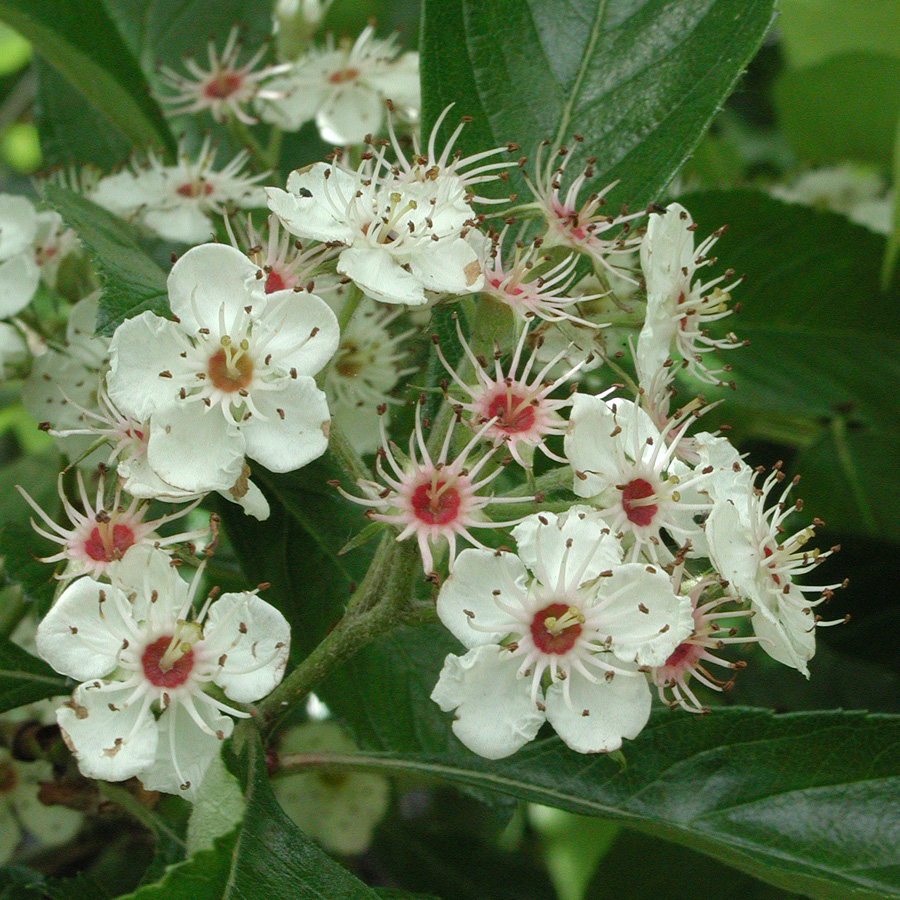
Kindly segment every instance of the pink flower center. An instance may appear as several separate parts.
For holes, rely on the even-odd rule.
[[[284,290],[287,287],[285,281],[281,274],[273,270],[268,273],[265,283],[264,289],[266,294],[269,294],[278,291]]]
[[[126,551],[135,543],[135,536],[131,527],[121,523],[100,522],[92,529],[84,547],[85,553],[93,560],[100,562],[110,562],[121,559]]]
[[[780,586],[782,583],[781,579],[777,573],[773,572],[772,571],[771,576],[776,585]],[[764,556],[767,558],[773,556],[774,551],[768,547],[764,547]],[[773,563],[768,567],[774,569],[776,563]]]
[[[663,668],[668,669],[673,669],[680,668],[687,669],[693,666],[699,661],[704,650],[703,646],[686,642],[679,644],[665,662]]]
[[[232,393],[246,388],[251,382],[254,368],[252,360],[247,355],[242,355],[236,358],[230,358],[223,347],[210,357],[208,364],[208,374],[211,381],[216,388],[227,393]]]
[[[534,426],[536,416],[534,406],[515,394],[507,394],[505,390],[491,401],[488,408],[488,417],[498,419],[494,426],[500,430],[510,434],[528,431]]]
[[[169,666],[163,666],[162,659],[169,649],[172,642],[172,636],[162,636],[154,642],[146,647],[142,655],[142,665],[145,676],[154,686],[171,689],[183,685],[189,678],[194,662],[194,655],[192,649],[181,655]]]
[[[347,68],[333,72],[328,78],[328,81],[333,84],[342,84],[355,79],[359,76],[359,70],[354,68]]]
[[[180,186],[176,189],[176,193],[181,196],[189,198],[194,198],[204,196],[208,196],[213,192],[213,188],[211,184],[205,181],[199,181],[195,182],[189,182]]]
[[[651,484],[644,479],[638,478],[626,484],[622,490],[622,506],[629,521],[638,526],[647,526],[651,524],[654,517],[658,510],[658,506],[654,504],[639,504],[635,502],[653,496],[655,492]]]
[[[207,98],[214,99],[225,99],[235,93],[240,89],[243,80],[242,76],[237,73],[228,71],[221,71],[204,86],[203,92]]]
[[[532,639],[536,648],[546,654],[562,655],[571,650],[582,631],[582,625],[576,621],[565,627],[559,628],[558,624],[570,611],[570,607],[563,603],[553,603],[536,613],[530,627]]]
[[[497,290],[508,295],[518,297],[525,293],[524,289],[520,287],[509,285],[502,287],[502,279],[495,276],[488,279],[490,285]]]
[[[444,481],[438,480],[433,487],[430,481],[419,485],[414,489],[411,500],[412,509],[416,518],[428,525],[446,525],[453,521],[457,518],[461,504],[461,498],[457,489]]]

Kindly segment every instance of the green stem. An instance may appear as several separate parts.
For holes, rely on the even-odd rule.
[[[236,141],[249,151],[254,164],[260,171],[269,171],[273,169],[274,165],[267,151],[257,139],[247,125],[232,115],[228,120],[227,124],[229,132]]]
[[[524,484],[506,491],[505,496],[512,497],[524,497],[539,493],[547,493],[562,488],[571,488],[574,476],[571,466],[566,465],[549,471],[535,479],[533,485]]]
[[[371,601],[382,585],[388,572],[392,558],[397,548],[394,531],[390,529],[383,534],[365,576],[348,601],[345,616],[369,608],[373,605]]]

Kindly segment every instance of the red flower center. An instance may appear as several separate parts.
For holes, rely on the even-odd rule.
[[[135,542],[135,536],[133,530],[127,525],[119,523],[99,522],[91,531],[84,547],[86,554],[92,559],[99,562],[110,562],[121,559],[124,554]]]
[[[457,518],[461,504],[461,498],[457,489],[444,481],[438,480],[433,487],[430,481],[419,485],[414,489],[411,500],[411,504],[415,515],[419,520],[429,525],[445,525],[453,521]]]
[[[781,579],[778,574],[773,571],[771,575],[776,585],[780,586],[782,583]],[[764,555],[767,559],[773,555],[774,551],[768,547],[764,547]],[[776,563],[773,562],[769,567],[774,569]]]
[[[162,659],[172,642],[172,636],[162,636],[146,647],[142,655],[142,665],[145,676],[154,686],[171,689],[183,685],[188,679],[194,663],[194,656],[192,648],[177,658],[170,667],[163,668]]]
[[[205,181],[198,181],[196,182],[189,182],[181,185],[176,189],[176,193],[183,197],[192,198],[203,196],[208,196],[213,192],[213,188],[211,184]]]
[[[566,616],[570,609],[569,605],[562,603],[553,603],[536,613],[530,627],[531,634],[535,647],[543,653],[561,655],[571,650],[582,631],[582,624],[575,622],[561,629],[557,627],[557,623]]]
[[[242,84],[243,78],[238,73],[227,71],[220,71],[217,75],[205,84],[203,91],[205,96],[211,99],[225,99],[239,90]]]
[[[699,645],[686,642],[679,644],[665,662],[663,668],[668,669],[680,668],[682,667],[687,668],[697,663],[704,651],[703,647]]]
[[[333,72],[328,78],[328,81],[333,84],[341,84],[353,80],[359,76],[359,70],[354,68],[347,68]]]
[[[268,273],[265,283],[264,289],[266,294],[268,294],[285,289],[286,287],[285,281],[281,274],[273,270]]]
[[[645,499],[654,495],[654,489],[650,483],[643,479],[637,478],[626,484],[622,490],[622,506],[629,521],[638,526],[647,526],[651,524],[654,517],[658,510],[658,506],[654,504],[638,504],[634,502]]]
[[[252,360],[248,356],[244,355],[229,360],[226,356],[226,352],[223,347],[210,357],[208,364],[208,371],[209,377],[215,387],[226,393],[232,393],[246,388],[251,382],[254,368]]]
[[[524,401],[522,397],[514,394],[508,394],[505,390],[491,401],[488,408],[488,417],[498,419],[494,426],[504,432],[512,434],[530,430],[534,425],[536,416],[534,406],[530,403]]]

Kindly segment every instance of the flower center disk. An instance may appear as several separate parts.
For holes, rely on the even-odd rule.
[[[216,388],[224,392],[231,393],[247,388],[252,379],[254,367],[251,359],[247,355],[236,356],[230,353],[223,347],[210,357],[208,365],[208,373],[211,381]]]
[[[163,658],[167,655],[173,640],[172,636],[163,636],[145,648],[141,660],[145,676],[154,686],[171,689],[181,686],[187,681],[193,668],[194,658],[193,650],[189,649],[174,660],[170,666],[164,664]]]
[[[654,516],[658,510],[658,506],[654,504],[639,504],[635,502],[653,496],[655,492],[653,486],[645,480],[638,478],[626,484],[622,490],[622,506],[629,521],[638,526],[647,526],[651,524]]]
[[[124,524],[100,523],[94,527],[85,543],[84,550],[91,559],[101,562],[110,562],[121,559],[126,551],[135,543],[134,531],[128,526]]]
[[[488,418],[498,418],[495,427],[510,434],[528,431],[535,425],[535,408],[516,395],[503,393],[495,397],[491,402],[488,408]]]
[[[582,631],[583,618],[576,610],[564,603],[553,603],[536,613],[530,627],[531,636],[536,648],[546,654],[562,655],[571,650]]]
[[[419,520],[430,525],[445,525],[457,518],[461,503],[460,495],[456,488],[447,485],[446,481],[437,481],[433,487],[430,482],[417,486],[412,494],[411,503],[414,513]]]

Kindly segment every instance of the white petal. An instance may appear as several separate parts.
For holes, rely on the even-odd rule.
[[[121,781],[133,777],[153,763],[157,748],[156,724],[149,708],[143,709],[141,699],[128,703],[134,692],[134,688],[123,688],[119,682],[88,682],[77,687],[70,702],[57,710],[57,719],[65,740],[77,760],[80,772],[87,777],[110,781]]]
[[[555,587],[563,574],[562,584],[570,587],[573,578],[584,566],[584,572],[578,583],[583,584],[595,578],[601,573],[618,565],[622,557],[621,547],[604,522],[588,507],[577,506],[560,516],[544,513],[530,516],[512,530],[519,555],[545,587]],[[564,558],[566,562],[566,572],[562,572]],[[571,540],[571,547],[565,546]]]
[[[677,332],[678,320],[674,318],[674,310],[664,303],[665,298],[657,294],[648,295],[645,319],[638,338],[635,360],[640,386],[649,391],[655,379],[670,357],[672,344]]]
[[[162,409],[151,417],[151,427],[147,453],[149,465],[162,480],[180,489],[192,492],[204,492],[230,489],[241,475],[245,452],[245,440],[239,429],[226,421],[220,409],[206,409],[201,402],[196,401]]]
[[[286,192],[273,188],[266,188],[269,207],[291,233],[302,237],[325,241],[350,242],[355,234],[348,221],[348,209],[361,185],[357,176],[323,163],[316,163],[308,168],[291,172],[288,178]]]
[[[458,294],[472,293],[481,290],[485,284],[481,265],[475,252],[467,241],[460,237],[453,239],[444,239],[434,243],[429,247],[410,255],[408,260],[411,272],[428,290]]]
[[[164,550],[155,547],[148,543],[132,545],[121,559],[110,567],[109,574],[110,580],[133,598],[133,617],[136,622],[149,619],[154,632],[170,632],[187,602],[189,591],[188,583],[177,574],[177,568],[172,566],[172,557]],[[159,596],[151,603],[150,595],[155,590]]]
[[[159,499],[164,501],[177,503],[188,502],[202,495],[201,493],[184,491],[166,483],[152,470],[145,454],[130,457],[118,463],[116,473],[125,492],[140,499]]]
[[[214,734],[206,734],[196,723],[180,703],[173,702],[155,724],[154,732],[158,737],[155,759],[136,774],[146,789],[176,794],[189,800],[193,800],[207,770],[214,757],[219,753],[224,740],[231,735],[234,723],[231,718],[221,715],[204,702],[196,702],[195,707],[199,715]]]
[[[463,657],[448,655],[431,697],[443,711],[457,710],[452,729],[463,744],[479,755],[489,759],[498,759],[511,755],[535,737],[546,718],[531,699],[531,679],[517,677],[520,660],[501,647],[483,646],[471,650]]]
[[[602,678],[595,684],[576,671],[571,671],[568,680],[568,689],[571,706],[565,700],[565,683],[557,681],[547,689],[545,702],[547,719],[562,739],[572,750],[582,753],[610,752],[621,747],[623,738],[632,739],[638,735],[648,721],[651,708],[651,694],[646,678],[642,675],[615,674],[609,682]]]
[[[185,346],[182,332],[176,324],[147,311],[122,323],[114,333],[110,346],[110,370],[107,376],[108,396],[122,412],[140,421],[147,420],[155,410],[173,405],[177,400],[184,365],[179,355]],[[161,377],[161,372],[168,372],[174,377]]]
[[[492,551],[469,548],[462,551],[456,559],[453,570],[442,586],[437,601],[437,613],[442,623],[469,649],[488,644],[495,644],[516,629],[517,622],[510,614],[500,609],[498,602],[514,608],[521,608],[523,599],[527,594],[528,574],[519,557],[510,553],[496,554]],[[510,581],[519,589],[518,594],[511,589]],[[496,628],[496,632],[485,632],[481,629]]]
[[[422,283],[413,275],[403,269],[386,249],[349,248],[340,253],[336,271],[349,277],[369,296],[381,302],[416,306],[424,304],[426,300]]]
[[[746,599],[757,599],[756,577],[759,569],[758,552],[751,542],[749,530],[738,508],[731,500],[725,499],[715,503],[706,523],[706,536],[711,558],[719,574],[729,582],[730,592]]]
[[[0,317],[5,318],[16,314],[29,304],[37,289],[40,277],[40,270],[31,254],[24,252],[0,263]]]
[[[24,828],[40,842],[45,845],[52,846],[67,842],[79,831],[84,817],[82,813],[72,809],[58,805],[47,806],[41,803],[38,797],[41,782],[51,782],[55,779],[51,764],[44,759],[31,763],[17,762],[15,766],[20,780],[12,797],[13,804]]]
[[[167,209],[150,209],[143,213],[141,220],[145,226],[167,241],[190,244],[197,244],[209,240],[215,236],[215,229],[211,220],[194,200],[187,200]]]
[[[221,663],[213,679],[230,699],[240,702],[253,702],[269,694],[281,681],[288,658],[290,641],[290,628],[284,616],[275,607],[253,594],[223,594],[210,608],[204,628],[203,654]]]
[[[693,232],[688,228],[693,224],[690,215],[680,204],[671,203],[663,215],[653,213],[649,216],[646,232],[641,245],[640,256],[648,293],[671,299],[674,304],[678,293],[682,288],[689,288],[694,268],[694,245]],[[688,275],[683,272],[686,267]]]
[[[284,390],[259,391],[253,393],[253,401],[261,416],[254,416],[242,423],[241,430],[246,442],[246,455],[275,472],[287,472],[300,468],[323,454],[327,448],[330,419],[326,397],[311,377],[301,376],[295,379],[284,379]]]
[[[16,364],[23,361],[27,358],[27,346],[22,336],[14,326],[4,322],[0,322],[0,367]]]
[[[103,677],[114,671],[118,665],[118,654],[125,640],[133,640],[133,634],[120,613],[120,607],[130,610],[130,604],[116,587],[83,577],[74,581],[66,588],[38,626],[36,638],[38,654],[57,671],[80,681]]]
[[[244,513],[253,517],[260,521],[264,521],[269,518],[271,512],[268,502],[260,489],[252,481],[248,481],[246,492],[237,497],[232,491],[219,491],[220,495],[229,501],[237,504],[243,509]]]
[[[267,336],[272,335],[266,345],[267,352],[273,353],[274,364],[288,372],[292,367],[301,375],[315,375],[333,356],[339,346],[340,334],[337,318],[328,305],[320,298],[311,294],[286,291],[270,293],[267,308],[261,323]]]
[[[316,124],[324,141],[341,146],[362,143],[367,134],[376,135],[381,129],[385,108],[384,99],[376,92],[363,83],[357,81],[349,83],[345,89],[333,93],[316,115]]]
[[[809,679],[809,672],[806,664],[815,654],[815,616],[806,604],[792,601],[780,604],[776,602],[774,611],[763,603],[751,603],[754,614],[752,621],[754,632],[760,639],[760,647],[775,660],[796,669]]]
[[[126,170],[119,173],[102,178],[90,194],[90,199],[95,203],[121,217],[128,218],[143,207],[160,205],[166,198],[166,185],[164,176],[158,171],[144,171],[138,174]]]
[[[612,638],[611,649],[620,660],[651,666],[662,665],[678,645],[693,632],[692,606],[689,598],[675,594],[670,578],[660,569],[650,570],[642,563],[628,563],[616,566],[612,576],[602,579],[599,586],[602,593],[603,612],[599,626],[602,632]]]
[[[285,95],[276,99],[256,99],[255,105],[260,118],[264,121],[277,125],[282,131],[297,132],[305,122],[312,120],[328,96],[328,92],[324,86],[317,87],[288,76],[268,81],[265,86],[267,92],[281,93]]]
[[[397,108],[409,112],[417,112],[421,107],[421,100],[419,62],[419,54],[411,51],[403,54],[395,60],[383,71],[366,77],[366,81],[378,90],[382,96],[391,100]]]
[[[189,250],[175,262],[168,277],[167,285],[172,312],[179,318],[184,331],[195,332],[202,327],[218,329],[220,311],[223,307],[226,327],[242,316],[244,308],[252,303],[253,298],[247,286],[255,277],[258,270],[248,257],[230,245],[218,244],[204,244]]]
[[[37,232],[37,216],[34,206],[26,197],[10,194],[0,194],[0,260],[6,260],[31,248]]]

